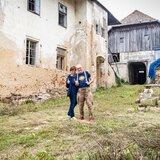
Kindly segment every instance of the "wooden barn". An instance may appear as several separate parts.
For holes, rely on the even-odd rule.
[[[112,54],[113,59],[112,60],[112,66],[114,67],[115,71],[117,71],[121,78],[122,78],[126,81],[127,81],[131,84],[142,84],[146,83],[147,79],[147,75],[150,64],[155,60],[159,58],[160,58],[160,21],[157,20],[141,12],[136,10],[128,16],[122,20],[120,25],[112,26],[108,33],[109,37],[109,53]]]

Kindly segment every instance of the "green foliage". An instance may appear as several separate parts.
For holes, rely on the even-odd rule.
[[[121,87],[122,86],[122,82],[120,77],[118,76],[116,72],[115,73],[116,83],[118,87]]]
[[[50,153],[46,151],[40,151],[42,152],[38,152],[36,155],[36,158],[37,156],[39,160],[55,160],[54,154],[53,156],[51,153]]]

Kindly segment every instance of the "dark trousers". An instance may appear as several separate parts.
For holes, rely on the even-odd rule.
[[[77,104],[77,94],[72,94],[68,97],[70,97],[70,108],[69,106],[68,117],[69,115],[72,119],[75,115],[74,112],[74,109]]]

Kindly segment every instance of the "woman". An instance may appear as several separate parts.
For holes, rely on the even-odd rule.
[[[68,88],[68,92],[67,95],[70,99],[70,105],[68,113],[68,115],[70,118],[75,120],[76,118],[75,119],[74,109],[77,104],[77,96],[78,88],[75,84],[76,74],[77,76],[76,71],[76,67],[74,66],[70,68],[70,75],[67,77],[66,82],[66,87]]]

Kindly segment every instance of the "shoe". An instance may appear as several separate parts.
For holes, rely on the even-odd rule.
[[[93,117],[91,115],[89,118],[89,122],[93,122]]]
[[[76,117],[72,117],[71,120],[77,121],[77,118]]]
[[[81,116],[80,115],[79,120],[84,120],[84,118],[85,117]]]

